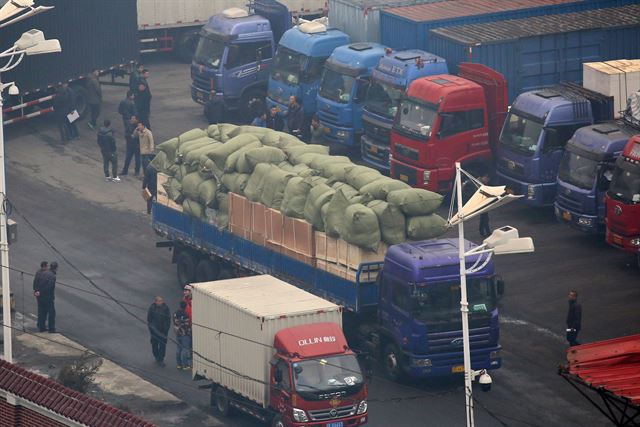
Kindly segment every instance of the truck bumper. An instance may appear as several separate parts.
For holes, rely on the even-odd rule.
[[[602,228],[598,217],[596,216],[583,214],[566,208],[561,205],[556,201],[554,204],[554,211],[556,218],[559,222],[567,224],[576,229],[589,234],[597,234]]]
[[[607,227],[606,234],[606,242],[612,246],[625,251],[633,253],[640,256],[640,235],[625,236],[615,233],[611,231]]]
[[[426,169],[408,164],[393,158],[390,159],[390,175],[391,177],[402,181],[416,188],[421,188],[440,193],[447,192],[452,188],[452,178],[449,172],[443,169]]]
[[[323,124],[325,133],[324,136],[326,141],[330,143],[334,143],[346,146],[353,147],[357,139],[355,134],[353,128],[344,127],[340,127],[332,124],[327,124]]]
[[[383,145],[378,143],[365,135],[361,136],[361,155],[363,162],[367,165],[388,173],[390,170],[390,163],[389,159],[390,149],[389,145]]]
[[[333,419],[326,421],[312,421],[301,423],[293,423],[289,425],[292,427],[352,427],[361,426],[367,424],[368,420],[368,413],[364,413],[364,414],[352,416],[347,418]]]
[[[500,185],[504,185],[507,187],[507,191],[517,195],[523,195],[522,201],[527,205],[540,207],[541,206],[549,206],[554,203],[556,192],[556,183],[533,184],[518,180],[512,177],[506,175],[500,171],[497,171],[497,177]]]
[[[418,379],[424,378],[455,375],[456,374],[464,374],[464,361],[462,352],[453,353],[430,355],[418,355],[405,352],[405,356],[409,362],[406,367],[406,372],[410,377]],[[490,348],[471,350],[471,363],[472,369],[477,370],[485,369],[489,370],[501,368],[501,358],[500,354],[501,346],[498,345]]]
[[[204,105],[211,100],[218,98],[221,100],[223,99],[223,93],[212,93],[211,91],[203,89],[191,84],[190,89],[191,87],[191,96],[193,101],[200,104]]]

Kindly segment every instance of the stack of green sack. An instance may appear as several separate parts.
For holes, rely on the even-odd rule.
[[[228,225],[228,192],[233,192],[271,208],[280,210],[286,216],[304,219],[313,225],[315,229],[365,248],[376,250],[381,242],[391,245],[410,240],[420,240],[438,237],[446,231],[446,221],[435,213],[443,199],[441,195],[421,189],[415,189],[400,181],[383,176],[377,170],[353,164],[349,158],[341,156],[330,156],[327,146],[306,144],[288,134],[258,127],[216,123],[206,130],[194,129],[159,145],[159,152],[153,161],[154,168],[172,177],[165,184],[166,192],[174,202],[182,204],[185,212],[223,227]]]

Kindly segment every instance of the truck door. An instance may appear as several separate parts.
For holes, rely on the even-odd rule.
[[[564,148],[577,129],[589,125],[589,121],[576,124],[544,127],[544,142],[540,153],[539,178],[542,183],[547,183],[556,182],[559,166],[564,152]],[[555,190],[552,194],[545,194],[545,199],[552,198],[555,194]]]
[[[438,167],[450,167],[455,161],[467,162],[472,159],[478,157],[489,160],[490,152],[488,133],[485,123],[485,109],[479,108],[470,110],[451,112],[444,112],[440,113],[440,126],[437,136],[440,141],[436,150],[437,155],[436,162]]]
[[[408,287],[401,281],[387,276],[383,277],[384,296],[385,300],[382,306],[381,318],[383,322],[383,327],[390,332],[393,337],[395,342],[400,346],[407,341],[411,334],[411,329],[409,309],[409,302]]]
[[[271,363],[272,367],[271,382],[270,405],[284,416],[288,413],[287,408],[291,406],[291,393],[292,387],[290,371],[290,365],[284,360],[276,356]]]
[[[599,224],[605,225],[604,224],[606,213],[605,201],[606,193],[609,188],[615,167],[615,162],[607,162],[600,165],[597,178],[596,187],[596,211]]]
[[[257,82],[262,81],[267,81],[269,72],[269,67],[272,57],[272,42],[269,40],[255,42],[237,43],[229,44],[225,67],[229,77],[233,92],[237,94],[241,94],[244,88],[251,86]]]

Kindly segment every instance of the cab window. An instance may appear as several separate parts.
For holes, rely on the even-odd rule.
[[[456,112],[440,113],[441,120],[440,133],[440,137],[448,137],[460,133],[484,127],[484,110],[480,109],[472,110]]]
[[[589,124],[590,123],[577,124],[560,126],[554,126],[545,128],[545,139],[543,151],[547,152],[556,150],[564,147],[571,137],[572,137],[576,130]]]
[[[284,391],[291,392],[291,382],[289,372],[289,365],[283,360],[280,358],[276,364],[276,370],[281,372],[282,379],[279,385]]]
[[[259,60],[263,60],[271,58],[272,54],[271,46],[270,42],[263,42],[257,42],[233,44],[229,45],[229,51],[228,49],[226,68],[231,69],[247,64],[253,63]]]

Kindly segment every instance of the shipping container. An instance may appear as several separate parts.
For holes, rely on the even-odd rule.
[[[587,10],[637,3],[637,0],[585,0],[581,1],[571,0],[452,0],[435,4],[424,4],[386,9],[381,12],[380,22],[381,28],[381,43],[396,49],[409,49],[416,48],[431,52],[431,47],[429,30],[444,27],[483,23],[545,15],[569,13]]]
[[[626,58],[640,58],[640,4],[625,6],[558,15],[543,16],[498,22],[453,27],[431,30],[432,52],[446,59],[451,72],[456,73],[459,62],[472,62],[484,64],[502,73],[508,81],[510,103],[520,93],[565,81],[582,82],[582,63]]]
[[[380,26],[380,21],[381,11],[387,8],[428,3],[440,2],[446,0],[329,0],[328,4],[329,12],[329,22],[332,27],[342,30],[351,37],[352,42],[374,42],[379,43],[381,39]]]
[[[342,325],[341,307],[269,275],[260,275],[241,278],[194,284],[193,291],[193,365],[194,373],[225,387],[267,408],[269,392],[269,363],[275,353],[273,346],[276,333],[283,329],[300,325],[328,322]],[[218,365],[226,367],[221,370]]]

